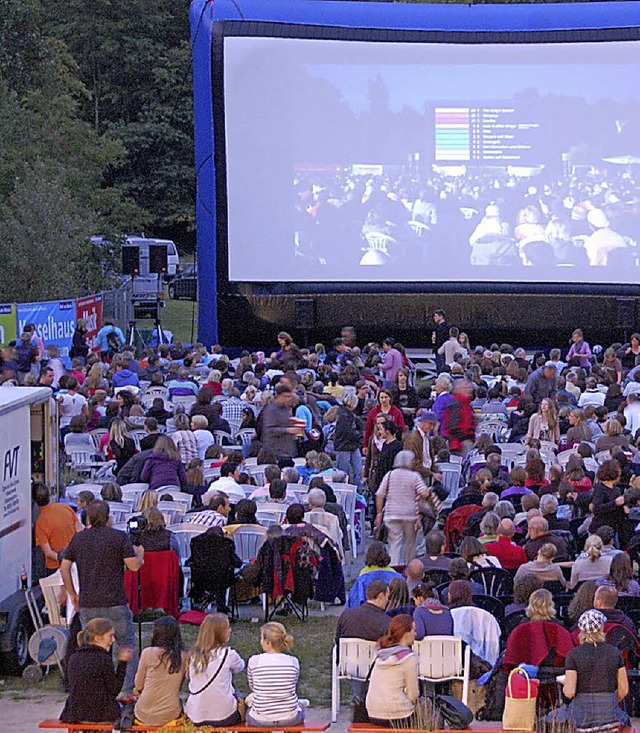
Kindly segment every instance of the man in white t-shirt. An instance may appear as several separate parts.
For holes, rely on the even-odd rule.
[[[68,429],[70,423],[72,418],[79,415],[84,415],[88,420],[88,404],[86,398],[82,395],[77,393],[78,383],[76,377],[69,377],[67,384],[67,389],[66,393],[59,394],[56,398],[60,406],[60,430]]]

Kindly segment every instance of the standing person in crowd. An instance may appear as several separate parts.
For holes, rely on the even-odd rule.
[[[376,494],[376,524],[384,523],[388,531],[391,561],[391,565],[398,565],[402,563],[403,549],[404,545],[404,565],[416,557],[416,528],[418,520],[418,509],[417,502],[419,497],[427,497],[430,493],[419,473],[412,470],[414,454],[409,451],[400,451],[395,457],[393,470],[385,475]]]
[[[103,327],[96,334],[96,339],[101,355],[103,361],[110,361],[113,357],[125,343],[125,338],[121,329],[115,325],[112,318],[105,318]]]
[[[298,699],[296,688],[300,672],[298,658],[286,653],[293,645],[293,638],[279,622],[268,622],[262,626],[260,632],[261,636],[260,641],[263,653],[250,657],[247,666],[247,677],[251,693],[247,698],[248,707],[246,718],[248,724],[259,727],[291,726],[303,724],[305,714],[305,705],[308,701]]]
[[[88,422],[89,417],[87,400],[83,395],[78,393],[78,380],[74,377],[67,377],[66,390],[65,394],[58,394],[56,398],[60,406],[60,416],[59,423],[62,437],[68,431],[71,420],[74,416],[83,415]]]
[[[79,612],[81,624],[85,629],[92,619],[109,619],[120,651],[128,649],[134,652],[126,655],[128,663],[124,684],[124,693],[131,696],[134,686],[134,678],[138,662],[132,614],[128,605],[124,582],[124,568],[137,573],[144,561],[144,548],[132,545],[130,537],[125,533],[109,527],[109,504],[103,501],[93,501],[87,508],[88,528],[74,535],[65,551],[61,566],[62,579],[75,608]],[[71,567],[73,563],[77,564],[80,593],[76,593],[71,574]]]
[[[110,618],[97,617],[88,621],[78,635],[77,640],[78,648],[71,656],[68,663],[67,672],[69,694],[60,717],[61,722],[72,724],[83,723],[107,723],[114,724],[120,721],[121,709],[116,699],[122,687],[134,651],[132,647],[120,647],[118,651],[118,660],[117,667],[114,671],[111,649],[116,638],[114,624]]]
[[[377,479],[381,482],[385,475],[393,469],[396,456],[403,448],[402,442],[397,437],[395,426],[391,420],[387,419],[382,423],[382,430],[384,437],[384,443],[380,452],[377,467]]]
[[[180,696],[180,689],[186,673],[188,657],[183,648],[180,627],[176,619],[171,616],[166,616],[155,620],[150,645],[142,651],[135,679],[135,693],[137,697],[134,710],[136,719],[144,726],[163,727],[180,718],[182,711]]]
[[[594,533],[604,525],[611,527],[615,532],[619,532],[626,517],[625,504],[624,496],[620,494],[618,487],[621,475],[620,463],[613,459],[604,461],[598,468],[592,496],[593,517],[590,528],[590,532]]]
[[[382,449],[386,443],[384,426],[386,421],[386,417],[380,413],[376,419],[374,425],[374,430],[366,448],[364,451],[366,456],[364,470],[364,474],[369,492],[374,495],[382,479],[379,470],[379,463]]]
[[[238,709],[238,702],[233,683],[233,675],[242,672],[245,667],[245,663],[237,652],[229,646],[232,632],[227,615],[219,613],[207,615],[201,624],[198,635],[189,659],[189,695],[184,710],[195,726],[228,727],[242,722]]]
[[[262,438],[263,448],[272,450],[279,459],[292,459],[296,454],[296,439],[297,429],[291,426],[291,409],[293,393],[290,387],[285,384],[278,384],[275,389],[275,399],[266,406],[263,411],[262,430]]]
[[[556,391],[556,365],[553,361],[548,361],[543,365],[530,374],[525,387],[525,395],[529,396],[537,407],[539,407],[543,399],[555,399]]]
[[[436,371],[438,374],[443,370],[445,363],[445,356],[439,353],[440,349],[448,339],[451,326],[447,321],[444,310],[438,309],[434,311],[433,318],[435,326],[432,332],[431,341],[435,355]]]
[[[525,444],[529,445],[532,440],[550,442],[558,445],[560,441],[560,435],[559,422],[556,404],[553,400],[545,398],[541,401],[537,412],[530,418],[528,430]]]
[[[157,440],[150,456],[145,462],[140,477],[141,481],[149,483],[149,490],[155,490],[163,486],[179,486],[183,491],[187,486],[187,476],[177,448],[171,437],[163,434]]]
[[[379,365],[385,376],[384,382],[384,386],[390,390],[393,386],[395,381],[396,373],[403,368],[404,362],[402,355],[394,346],[395,342],[394,338],[386,338],[383,343],[382,347],[385,355],[383,360]]]
[[[371,672],[369,687],[366,698],[366,708],[372,723],[386,728],[397,727],[415,727],[410,724],[419,695],[417,656],[411,647],[415,640],[415,628],[412,616],[405,614],[401,614],[391,619],[387,633],[378,640],[379,649],[376,655]]]
[[[358,397],[353,394],[347,394],[343,399],[343,403],[338,409],[338,416],[334,433],[334,449],[336,453],[337,468],[347,474],[349,482],[355,484],[359,490],[361,485],[362,463],[360,448],[363,439],[364,431],[362,420],[356,416],[354,411],[358,403]]]
[[[433,404],[433,411],[436,416],[438,424],[438,433],[443,436],[445,427],[444,421],[447,408],[453,403],[454,399],[452,392],[453,388],[453,383],[449,374],[441,374],[436,378],[435,385],[436,397]]]
[[[67,504],[60,502],[50,502],[50,489],[42,482],[33,483],[32,492],[33,500],[40,509],[34,526],[35,538],[35,544],[44,553],[47,576],[53,573],[60,567],[59,554],[69,543],[76,533],[82,531],[83,527],[72,508]]]
[[[459,331],[456,327],[451,327],[449,330],[448,339],[437,349],[437,354],[443,358],[446,365],[452,367],[456,362],[456,356],[459,356],[463,358],[467,356],[467,352],[458,341]]]
[[[571,346],[567,355],[566,360],[569,366],[576,366],[582,368],[589,374],[591,367],[591,363],[592,353],[589,345],[584,339],[583,333],[581,329],[575,329],[571,337]]]
[[[109,431],[109,451],[115,460],[116,464],[113,470],[114,475],[117,475],[121,468],[136,454],[137,450],[135,442],[128,432],[124,420],[117,418],[112,421]]]
[[[390,419],[396,427],[395,431],[401,435],[405,432],[406,426],[401,410],[392,403],[392,392],[386,389],[381,389],[378,394],[378,403],[369,413],[366,423],[363,444],[363,451],[366,453],[369,441],[373,433],[376,419],[381,414]]]

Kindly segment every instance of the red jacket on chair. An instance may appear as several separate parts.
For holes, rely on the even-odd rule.
[[[173,549],[159,552],[146,552],[144,556],[144,563],[139,571],[141,584],[140,605],[140,611],[149,608],[161,608],[168,614],[177,618],[179,614],[179,560]],[[125,586],[129,605],[134,615],[138,613],[139,608],[138,599],[138,573],[126,570],[125,575]]]

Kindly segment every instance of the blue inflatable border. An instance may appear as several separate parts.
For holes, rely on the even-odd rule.
[[[198,299],[198,339],[209,346],[218,341],[218,286],[216,232],[216,173],[214,161],[214,128],[212,62],[212,45],[214,25],[228,21],[286,24],[292,26],[291,35],[295,35],[295,26],[319,26],[350,29],[495,33],[499,32],[594,31],[591,40],[598,40],[603,29],[637,29],[640,38],[640,2],[613,1],[597,2],[511,4],[431,4],[305,0],[193,0],[190,11],[192,48],[193,52],[196,195],[196,217],[199,293],[207,295]]]

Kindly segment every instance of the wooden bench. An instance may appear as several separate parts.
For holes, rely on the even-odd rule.
[[[180,733],[185,729],[191,733],[197,731],[204,733],[272,733],[278,732],[285,733],[324,733],[331,725],[327,722],[309,722],[302,725],[284,727],[280,726],[275,728],[238,725],[227,728],[220,728],[203,726],[197,728],[187,721],[184,726],[155,727],[140,725],[135,725],[127,729],[133,731],[165,731],[173,733]],[[39,723],[39,729],[61,729],[69,731],[113,731],[114,725],[107,723],[66,723],[56,719],[47,719]]]
[[[479,733],[505,733],[499,721],[485,721],[479,722],[475,721],[464,731],[457,731],[450,729],[435,731],[431,731],[428,733],[468,733],[468,731]],[[349,726],[348,733],[381,733],[390,729],[370,723],[356,723]],[[425,733],[424,729],[407,729],[403,728],[401,733]],[[619,733],[635,733],[635,727],[621,727]],[[510,731],[507,733],[526,733],[523,731]]]

